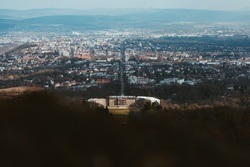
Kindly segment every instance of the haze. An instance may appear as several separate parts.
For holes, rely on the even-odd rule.
[[[90,0],[50,0],[21,0],[0,0],[0,9],[16,9],[23,10],[27,9],[44,8],[67,8],[82,9],[105,8],[175,8],[194,9],[198,9],[221,10],[230,10],[249,9],[249,0],[191,0],[121,0]]]

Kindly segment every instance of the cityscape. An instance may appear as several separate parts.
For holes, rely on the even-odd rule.
[[[1,0],[0,5],[0,150],[3,154],[0,158],[0,167],[28,166],[37,167],[43,166],[102,167],[173,167],[189,166],[194,167],[207,166],[222,167],[249,166],[250,144],[250,21],[250,8],[245,0],[214,1],[202,2],[195,0],[157,0],[153,1],[131,0],[124,2],[109,0],[77,1],[56,0],[40,2],[36,0],[22,2],[15,0]]]
[[[217,82],[226,82],[224,88],[231,90],[243,88],[247,93],[249,84],[248,80],[250,76],[250,55],[249,34],[242,30],[235,30],[221,29],[213,32],[200,34],[181,34],[183,35],[157,33],[140,30],[123,31],[113,30],[109,31],[81,32],[74,31],[67,33],[50,33],[37,35],[37,33],[24,33],[20,32],[7,34],[1,36],[0,76],[1,88],[24,86],[37,86],[54,89],[65,90],[79,90],[84,91],[92,87],[102,87],[108,84],[122,80],[121,85],[144,89],[176,84],[181,85],[196,85]],[[120,94],[125,94],[123,89]]]

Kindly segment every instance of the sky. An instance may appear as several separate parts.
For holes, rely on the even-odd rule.
[[[194,9],[198,9],[221,10],[233,10],[246,9],[250,9],[250,0],[0,0],[0,9],[19,9],[24,10],[28,9],[47,8],[62,8],[83,9],[106,8],[175,8]]]

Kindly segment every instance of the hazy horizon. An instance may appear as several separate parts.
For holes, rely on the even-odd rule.
[[[84,9],[82,10],[91,9],[101,9],[120,8],[124,9],[128,8],[128,9],[132,8],[137,9],[149,8],[170,9],[175,9],[173,8],[182,9],[190,9],[213,10],[220,10],[225,11],[245,9],[249,9],[250,6],[248,0],[219,0],[221,1],[215,0],[206,1],[196,0],[179,0],[175,1],[169,0],[128,0],[124,1],[108,0],[94,0],[90,1],[84,0],[70,0],[72,1],[64,0],[45,0],[41,1],[35,0],[28,0],[24,1],[16,0],[1,0],[0,5],[0,9],[10,9],[21,10],[36,9],[53,8],[76,9]]]

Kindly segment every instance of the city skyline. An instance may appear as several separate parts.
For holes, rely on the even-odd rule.
[[[169,0],[128,0],[124,1],[106,0],[94,0],[90,1],[84,0],[74,0],[70,1],[64,0],[45,0],[41,1],[35,0],[28,0],[24,1],[16,0],[1,0],[0,5],[0,9],[12,9],[23,10],[43,8],[60,8],[83,9],[106,8],[171,8],[194,9],[218,10],[224,10],[226,11],[231,10],[250,9],[249,1],[248,3],[247,0],[219,0],[221,1],[215,0],[206,1],[194,0],[179,0],[175,1]]]

